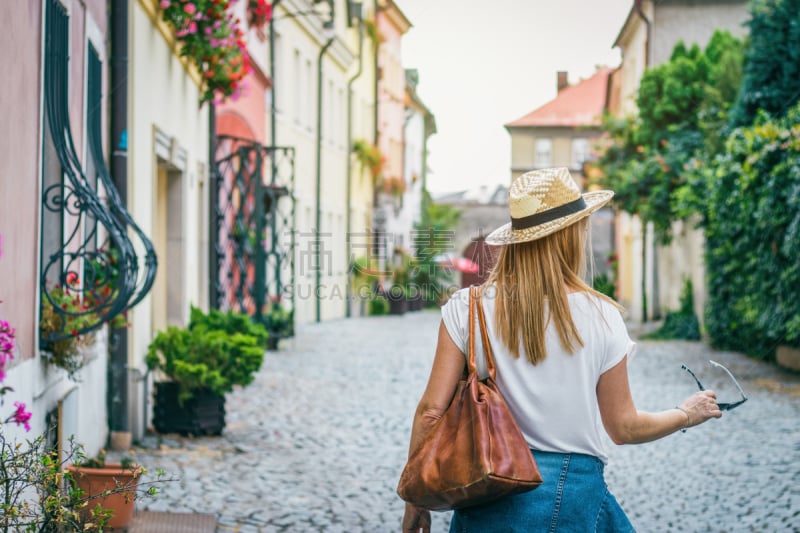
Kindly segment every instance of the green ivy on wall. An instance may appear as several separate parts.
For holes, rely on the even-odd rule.
[[[772,120],[763,113],[752,126],[735,130],[725,143],[725,149],[705,171],[707,186],[707,214],[704,224],[707,243],[706,257],[709,294],[706,327],[714,345],[721,348],[741,350],[762,356],[770,356],[778,344],[800,345],[800,107],[794,107],[786,117]]]

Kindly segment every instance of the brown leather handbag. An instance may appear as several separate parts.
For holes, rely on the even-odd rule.
[[[450,406],[409,458],[400,480],[397,492],[403,500],[419,507],[431,510],[443,511],[485,503],[501,497],[535,489],[543,482],[531,452],[495,383],[495,364],[489,341],[478,287],[470,287],[469,307],[468,376],[459,383]],[[483,347],[490,376],[483,381],[478,378],[475,359],[475,319],[476,309]]]

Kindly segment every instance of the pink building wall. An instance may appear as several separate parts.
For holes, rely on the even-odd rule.
[[[385,10],[397,8],[391,4],[389,6],[378,11],[377,22],[378,32],[382,39],[379,50],[378,63],[381,75],[378,84],[378,146],[386,159],[382,175],[387,178],[402,178],[404,115],[405,78],[401,60],[401,40],[404,32]]]
[[[0,233],[2,237],[0,266],[0,319],[9,321],[17,330],[18,359],[33,358],[38,332],[38,310],[36,305],[38,292],[40,207],[41,203],[41,152],[43,128],[41,111],[43,74],[43,1],[32,0],[23,2],[0,2],[0,65],[2,71],[10,74],[0,94],[0,196],[3,200],[3,207],[0,211]],[[87,10],[81,2],[72,2],[70,14],[70,116],[73,137],[78,153],[82,159],[85,143],[85,77],[87,41],[85,23]],[[88,0],[86,4],[93,19],[104,38],[107,24],[106,6],[104,0]]]
[[[0,64],[5,72],[11,74],[0,92],[0,193],[3,207],[0,211],[0,232],[2,236],[2,256],[0,262],[0,319],[7,320],[17,329],[17,341],[24,358],[33,356],[35,336],[37,277],[40,162],[41,131],[40,126],[41,64],[42,2],[0,2]]]
[[[222,134],[250,138],[264,145],[270,144],[266,136],[268,113],[265,96],[270,86],[268,78],[253,64],[253,69],[245,79],[246,86],[242,96],[235,100],[229,99],[217,107],[217,133]]]

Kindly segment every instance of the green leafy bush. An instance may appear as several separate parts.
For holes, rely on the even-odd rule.
[[[746,126],[752,124],[761,110],[775,117],[782,117],[797,102],[800,95],[800,2],[796,0],[753,0],[750,7],[751,19],[746,23],[749,27],[749,45],[746,52],[746,62],[741,91],[731,115],[735,126]]]
[[[686,279],[680,298],[680,306],[678,310],[667,313],[663,324],[660,329],[644,337],[650,339],[674,339],[697,340],[701,339],[699,322],[694,310],[693,285],[689,279]]]
[[[269,307],[269,311],[264,313],[263,317],[265,326],[270,335],[279,338],[286,338],[294,336],[294,317],[293,319],[294,310],[287,310],[277,303],[272,303]]]
[[[180,386],[179,399],[184,401],[190,398],[195,390],[206,389],[221,395],[232,390],[234,385],[245,386],[252,382],[255,374],[262,365],[268,336],[264,327],[254,323],[245,315],[213,311],[207,315],[193,308],[189,326],[185,328],[171,326],[158,334],[148,348],[146,363],[151,370],[158,370]]]
[[[800,106],[796,106],[782,119],[772,119],[762,114],[753,126],[735,130],[727,140],[725,154],[718,156],[704,174],[707,187],[707,213],[704,221],[709,298],[706,316],[706,327],[714,345],[720,348],[740,350],[764,357],[771,357],[777,344],[800,346],[800,164]]]
[[[234,334],[238,333],[255,337],[260,346],[266,347],[267,339],[269,335],[267,329],[263,325],[253,321],[248,315],[231,311],[225,312],[213,309],[206,313],[192,305],[191,310],[189,328],[191,330],[206,331],[216,330],[230,334]]]
[[[721,146],[728,111],[738,92],[743,58],[743,43],[728,32],[717,30],[703,51],[697,45],[687,48],[681,41],[676,45],[669,61],[646,70],[642,77],[637,97],[638,116],[620,119],[606,118],[603,128],[609,137],[609,145],[597,163],[602,171],[601,185],[615,191],[614,205],[623,211],[640,216],[644,222],[652,222],[662,244],[670,241],[672,223],[701,211],[703,199],[692,179],[695,162],[709,160]]]
[[[368,309],[368,315],[373,316],[386,315],[389,311],[389,302],[385,297],[376,295],[369,300]]]
[[[608,275],[604,273],[594,275],[592,282],[592,287],[599,292],[613,299],[615,298],[615,291],[616,289],[615,284],[612,279],[610,279]]]

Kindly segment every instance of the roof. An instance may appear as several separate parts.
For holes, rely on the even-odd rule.
[[[619,46],[622,39],[623,35],[632,23],[636,14],[636,7],[634,3],[629,12],[611,48]]]
[[[413,103],[424,117],[426,129],[426,136],[437,133],[437,129],[434,115],[421,99],[416,91],[416,87],[418,83],[418,73],[416,69],[405,69],[406,89],[406,107],[410,107]]]
[[[605,106],[608,82],[608,78],[613,69],[603,67],[589,78],[561,90],[554,99],[518,119],[506,124],[506,128],[523,127],[540,127],[555,126],[570,127],[599,125]]]

